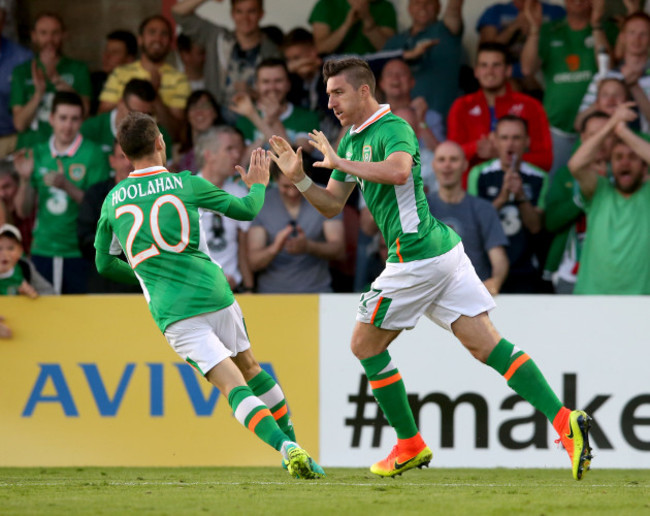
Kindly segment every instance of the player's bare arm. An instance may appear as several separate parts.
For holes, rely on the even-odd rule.
[[[193,14],[197,8],[201,5],[207,1],[205,0],[185,0],[174,4],[171,9],[172,14],[183,16]]]
[[[597,183],[597,172],[591,167],[596,155],[596,150],[600,147],[607,136],[616,129],[616,125],[620,122],[629,122],[637,119],[637,114],[631,109],[635,106],[633,102],[625,102],[617,107],[616,110],[605,125],[595,134],[580,145],[567,164],[571,173],[578,182],[582,194],[588,199],[594,195]]]
[[[271,158],[278,166],[283,174],[287,176],[298,188],[306,199],[325,217],[330,218],[341,212],[349,196],[354,188],[355,183],[345,183],[330,179],[326,189],[312,183],[304,171],[302,161],[302,147],[296,152],[286,140],[278,136],[273,136],[269,141],[272,149]]]
[[[324,154],[324,160],[313,164],[314,166],[335,169],[353,175],[362,179],[382,184],[402,185],[406,183],[411,174],[411,170],[413,162],[412,156],[408,152],[398,151],[391,154],[382,162],[362,162],[347,160],[338,156],[333,150],[325,135],[320,131],[314,131],[310,134],[311,144]]]
[[[19,187],[16,196],[15,204],[18,215],[22,217],[26,217],[33,211],[35,202],[36,194],[34,187],[31,184],[31,178],[34,168],[33,150],[22,149],[14,154],[14,165],[19,175]]]

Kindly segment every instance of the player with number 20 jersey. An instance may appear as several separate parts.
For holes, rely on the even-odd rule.
[[[162,332],[173,322],[200,314],[223,309],[235,301],[221,267],[211,260],[204,235],[200,230],[198,209],[203,208],[240,220],[252,220],[263,204],[265,188],[262,184],[253,184],[248,196],[239,199],[214,186],[206,180],[192,175],[189,171],[173,174],[159,166],[133,172],[110,192],[105,200],[97,230],[96,248],[109,253],[114,231],[141,285],[155,321]]]
[[[174,350],[226,396],[236,419],[266,443],[281,452],[284,466],[293,477],[309,479],[324,477],[324,472],[297,443],[282,389],[269,374],[264,371],[253,356],[242,313],[220,266],[210,258],[205,237],[199,225],[199,207],[240,220],[252,220],[262,207],[269,178],[270,157],[261,148],[252,151],[248,173],[240,166],[235,167],[250,190],[246,196],[238,198],[187,171],[173,175],[164,168],[166,146],[153,117],[140,113],[131,113],[119,124],[118,142],[135,169],[128,177],[113,188],[104,201],[95,240],[97,270],[114,280],[140,283],[154,320]],[[122,250],[128,258],[128,265],[115,256]]]

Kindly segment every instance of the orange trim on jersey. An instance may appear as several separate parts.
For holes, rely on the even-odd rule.
[[[390,107],[386,108],[371,119],[365,122],[360,126],[358,128],[354,128],[354,132],[360,132],[383,116],[391,112],[391,111]]]
[[[517,358],[510,366],[504,375],[504,378],[508,381],[522,365],[530,359],[529,355],[525,353]]]
[[[400,263],[403,263],[403,258],[400,252],[401,245],[398,237],[396,241],[396,253],[398,257]]]
[[[288,407],[285,403],[285,405],[272,414],[274,418],[276,421],[283,417],[288,411]]]
[[[136,171],[130,173],[129,177],[144,177],[156,174],[163,172],[167,172],[166,168],[161,167],[161,168],[146,172],[137,173]]]
[[[267,416],[272,416],[271,411],[267,408],[261,410],[254,415],[249,422],[247,426],[250,431],[254,432],[255,428],[261,419]]]
[[[398,372],[393,375],[387,378],[381,380],[369,381],[371,388],[375,389],[387,386],[397,382],[402,379],[401,374]]]
[[[377,304],[374,311],[371,317],[371,324],[374,324],[374,321],[379,308],[383,299],[384,299],[383,296],[381,297],[379,297]]]

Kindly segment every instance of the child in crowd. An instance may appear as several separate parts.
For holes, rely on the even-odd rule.
[[[34,267],[23,255],[22,237],[18,228],[9,224],[3,224],[0,228],[0,295],[25,295],[33,299],[42,294],[53,294],[53,288],[42,276],[37,273]]]

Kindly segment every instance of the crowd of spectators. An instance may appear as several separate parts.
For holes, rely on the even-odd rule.
[[[197,9],[208,0],[179,0],[171,9],[173,20],[158,13],[141,20],[136,34],[118,27],[105,36],[101,68],[91,73],[87,64],[62,53],[67,23],[55,12],[42,12],[32,19],[30,50],[3,36],[0,41],[0,250],[5,256],[0,273],[4,294],[133,292],[133,288],[101,279],[93,266],[95,228],[104,196],[133,170],[115,139],[118,124],[132,110],[154,115],[166,142],[169,171],[189,170],[238,197],[247,192],[236,176],[235,165],[246,164],[251,151],[279,134],[301,149],[306,169],[316,182],[326,183],[330,173],[310,165],[321,157],[308,142],[308,132],[318,128],[336,143],[349,128],[341,128],[330,110],[321,71],[324,60],[349,53],[366,58],[377,75],[377,97],[411,125],[419,140],[422,180],[432,213],[457,231],[482,281],[491,293],[650,294],[650,187],[647,179],[650,155],[650,1],[564,0],[563,5],[537,0],[496,1],[486,6],[474,28],[463,22],[464,1],[408,0],[408,29],[399,31],[394,3],[388,0],[316,0],[305,25],[285,32],[274,26],[263,26],[264,0],[229,0],[233,30],[198,16]],[[366,288],[385,260],[386,247],[359,194],[352,195],[342,215],[328,221],[310,206],[290,182],[276,171],[263,209],[252,223],[238,223],[213,212],[202,213],[201,224],[210,256],[221,264],[234,292],[351,292]],[[476,30],[477,49],[463,49],[462,36]],[[0,32],[7,14],[0,6]],[[30,278],[36,278],[39,288],[30,287]]]

